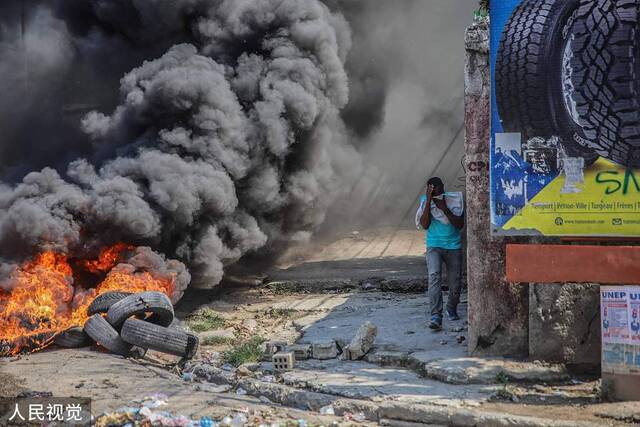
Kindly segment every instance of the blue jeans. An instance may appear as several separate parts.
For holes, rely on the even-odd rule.
[[[442,317],[443,310],[442,287],[442,263],[446,263],[449,292],[447,303],[447,311],[456,311],[460,299],[461,285],[462,250],[458,249],[452,250],[434,247],[428,247],[426,257],[428,273],[428,287],[427,294],[429,301],[431,317],[435,315]]]

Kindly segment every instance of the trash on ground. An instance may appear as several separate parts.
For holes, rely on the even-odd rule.
[[[328,405],[327,406],[321,407],[319,411],[321,415],[335,415],[335,411],[333,407],[334,406]]]

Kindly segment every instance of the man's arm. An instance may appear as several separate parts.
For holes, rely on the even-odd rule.
[[[450,209],[446,205],[445,200],[436,200],[435,203],[437,208],[441,210],[445,215],[451,224],[458,229],[462,229],[464,226],[464,212],[462,215],[458,216],[452,213]]]
[[[443,211],[446,216],[452,225],[458,229],[462,229],[464,226],[464,214],[459,216],[454,215],[450,210],[446,205]]]
[[[429,228],[431,221],[431,217],[430,213],[432,197],[433,187],[432,185],[428,185],[426,191],[426,197],[425,206],[422,215],[420,219],[420,223],[425,230]]]
[[[427,197],[422,215],[420,219],[420,223],[425,230],[429,228],[431,220],[430,209],[431,202],[431,198]]]

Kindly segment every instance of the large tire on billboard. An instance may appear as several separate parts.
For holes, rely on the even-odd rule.
[[[523,0],[513,12],[503,31],[496,59],[495,72],[496,97],[498,112],[505,132],[520,132],[525,138],[540,137],[563,136],[560,122],[566,120],[561,81],[563,37],[574,13],[580,4],[580,0]],[[592,164],[598,156],[591,148],[569,141],[563,141],[565,152],[571,157],[583,157],[586,164]]]
[[[640,51],[638,17],[639,0],[581,0],[573,21],[564,51],[566,66],[563,70],[563,89],[571,126],[567,137],[584,146],[592,148],[599,154],[621,165],[629,167],[640,167]]]

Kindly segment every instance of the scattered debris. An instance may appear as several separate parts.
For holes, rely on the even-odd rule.
[[[253,331],[258,328],[259,324],[258,323],[255,319],[245,319],[242,323],[243,326],[251,331]]]
[[[236,370],[236,374],[240,376],[250,376],[252,373],[252,371],[247,368],[246,364],[242,364],[244,365],[240,365]]]
[[[321,407],[319,411],[321,415],[335,415],[335,411],[333,407],[334,406],[329,405],[327,406]]]
[[[312,356],[314,359],[323,360],[335,358],[337,357],[338,353],[336,342],[332,340],[333,341],[326,341],[316,342],[312,343]]]
[[[300,427],[306,427],[309,423],[304,419],[298,419],[292,424],[290,420],[278,420],[271,411],[252,410],[247,407],[239,408],[221,418],[215,418],[211,416],[191,417],[180,414],[174,414],[168,411],[159,411],[155,409],[167,404],[167,397],[162,395],[148,397],[136,402],[135,406],[128,406],[122,407],[113,412],[105,413],[98,416],[92,425],[99,427],[126,426],[138,426],[143,427],[150,426],[177,427],[242,427],[246,425],[262,425],[267,426],[296,425]],[[268,404],[272,403],[268,398],[261,396],[260,401]]]
[[[341,358],[349,360],[358,360],[364,357],[366,354],[373,346],[377,333],[377,327],[371,322],[368,321],[361,325],[356,334],[349,344],[343,349],[343,353]]]
[[[462,326],[455,326],[457,327],[452,327],[451,330],[453,332],[462,332],[465,328]]]
[[[463,343],[466,339],[467,338],[463,335],[459,335],[461,336],[456,337],[456,340],[458,343],[459,344]]]
[[[267,316],[274,318],[289,318],[294,316],[297,312],[297,310],[289,308],[272,308],[266,311]]]
[[[347,412],[343,414],[343,418],[347,421],[351,421],[362,422],[366,421],[366,417],[364,413],[360,412],[355,414],[348,412]]]
[[[445,340],[440,340],[439,343],[441,345],[446,345],[448,342]]]

